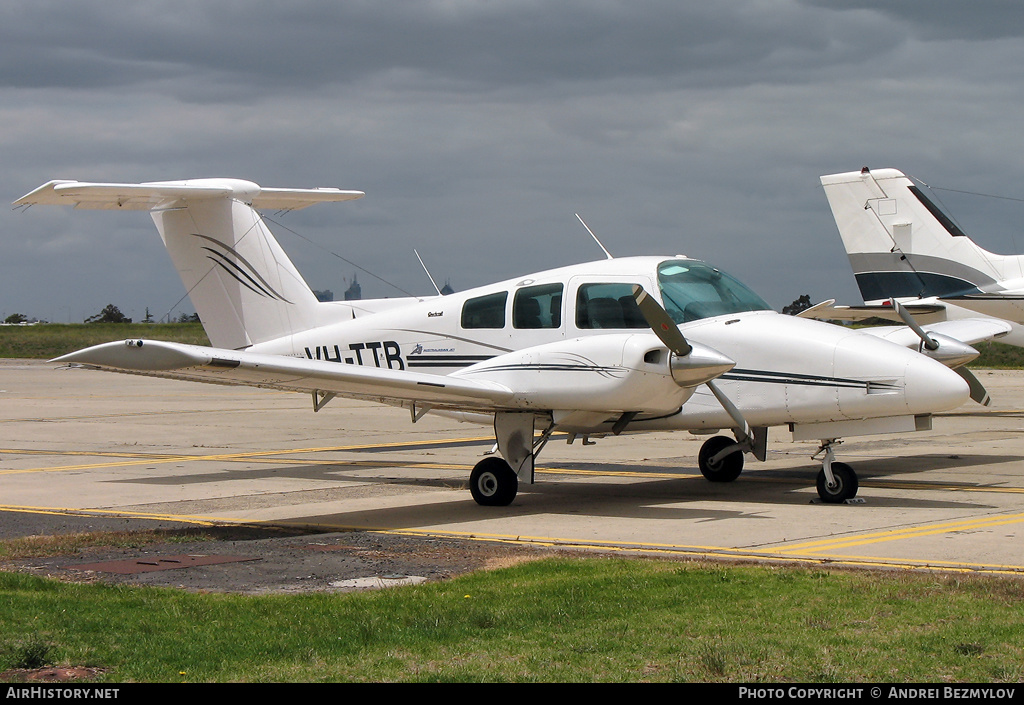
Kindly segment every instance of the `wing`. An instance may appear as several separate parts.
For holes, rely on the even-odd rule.
[[[978,294],[953,297],[943,297],[941,300],[970,310],[981,314],[1018,322],[1024,321],[1024,295],[1019,291],[1000,292],[992,294]]]
[[[867,320],[873,318],[901,322],[900,316],[891,305],[873,305],[855,306],[835,305],[835,299],[829,299],[797,314],[800,317],[822,320],[840,320],[856,322]],[[945,306],[938,304],[904,304],[904,308],[922,323],[932,322],[942,320],[940,316],[945,310]]]
[[[241,386],[249,386],[299,392],[333,394],[391,404],[417,403],[442,408],[487,411],[513,408],[511,390],[500,384],[484,380],[471,380],[292,357],[251,353],[152,340],[126,340],[98,345],[56,358],[53,362],[69,363],[89,368],[154,377]]]
[[[1012,327],[1008,322],[992,318],[978,319],[971,318],[945,321],[923,325],[922,328],[929,333],[938,333],[969,345],[997,339],[1009,333]],[[906,326],[884,326],[858,329],[863,332],[887,339],[908,347],[915,346],[920,342],[916,333]]]

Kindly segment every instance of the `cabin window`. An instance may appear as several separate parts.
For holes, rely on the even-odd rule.
[[[505,311],[508,292],[500,292],[467,300],[463,307],[461,320],[463,329],[499,329],[505,327]]]
[[[678,324],[705,318],[748,311],[770,310],[770,306],[742,283],[721,271],[703,262],[692,260],[676,260],[661,263],[658,270],[658,280],[665,308],[671,318]]]
[[[523,287],[516,292],[513,304],[513,326],[518,329],[553,329],[561,327],[561,313],[563,286],[561,283]]]
[[[635,302],[632,291],[634,285],[629,283],[595,283],[581,285],[577,293],[576,306],[576,326],[581,329],[629,329],[648,328],[647,324]]]

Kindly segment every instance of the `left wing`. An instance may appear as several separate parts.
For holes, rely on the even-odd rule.
[[[488,380],[472,380],[282,356],[251,353],[168,342],[136,339],[101,344],[57,358],[51,362],[71,363],[89,368],[154,377],[231,385],[249,386],[299,392],[330,394],[394,404],[418,403],[432,406],[485,411],[513,408],[513,392],[508,387]]]

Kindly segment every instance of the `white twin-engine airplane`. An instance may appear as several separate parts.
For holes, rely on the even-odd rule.
[[[834,461],[833,444],[843,436],[929,429],[931,414],[960,406],[968,397],[968,384],[944,364],[893,342],[832,324],[778,314],[742,283],[706,263],[680,256],[615,258],[542,272],[446,296],[319,303],[264,223],[257,209],[299,209],[319,202],[357,199],[364,193],[334,189],[267,189],[240,179],[207,179],[139,184],[112,184],[51,181],[15,202],[16,206],[63,204],[92,209],[149,210],[214,347],[136,340],[107,343],[72,353],[56,360],[95,369],[203,382],[263,387],[309,393],[316,411],[338,395],[408,408],[413,422],[429,412],[493,425],[498,452],[477,464],[470,477],[471,494],[481,505],[508,505],[517,494],[519,482],[533,483],[535,457],[556,430],[568,434],[569,440],[627,432],[685,430],[702,434],[730,428],[732,436],[714,435],[700,448],[700,471],[711,481],[732,481],[741,473],[745,452],[765,460],[768,427],[788,425],[796,440],[822,440],[818,492],[825,502],[842,502],[857,494],[858,478],[848,465]],[[978,352],[963,344],[958,352],[969,359]]]

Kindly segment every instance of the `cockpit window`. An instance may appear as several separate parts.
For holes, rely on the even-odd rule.
[[[770,306],[738,280],[703,262],[691,260],[678,260],[661,263],[658,270],[658,281],[666,311],[677,324],[726,314],[748,311],[770,310]]]
[[[577,291],[576,312],[576,326],[581,329],[641,329],[649,327],[639,310],[632,294],[632,284],[624,283],[591,283],[581,285]]]

